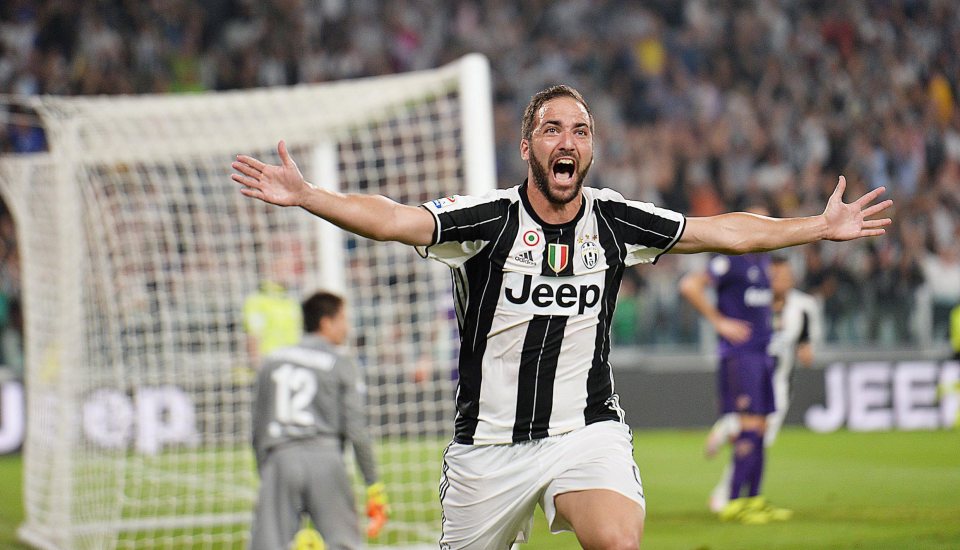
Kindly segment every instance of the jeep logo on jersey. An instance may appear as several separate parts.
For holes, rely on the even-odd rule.
[[[539,315],[559,315],[568,316],[587,313],[594,313],[598,310],[602,294],[603,272],[579,276],[561,278],[529,275],[513,272],[506,272],[504,280],[504,296],[506,300],[503,305],[512,310]]]
[[[565,269],[569,262],[569,246],[564,244],[558,244],[552,243],[548,245],[547,258],[548,264],[554,272],[559,273]]]
[[[586,241],[581,244],[581,257],[585,267],[591,269],[596,266],[600,256],[600,249],[598,244],[593,241]]]

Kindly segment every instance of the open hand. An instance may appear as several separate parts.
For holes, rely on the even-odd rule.
[[[241,193],[268,203],[280,206],[298,206],[304,191],[310,187],[303,177],[299,169],[287,150],[285,142],[281,140],[278,145],[278,153],[281,160],[281,165],[267,164],[255,158],[245,155],[237,155],[236,160],[231,164],[232,168],[238,172],[231,175],[231,179],[241,185]]]
[[[893,200],[887,200],[874,204],[875,199],[885,192],[885,187],[880,187],[867,193],[852,203],[847,204],[843,203],[842,198],[846,185],[845,177],[841,175],[837,186],[828,200],[825,210],[822,214],[828,225],[828,232],[825,238],[834,241],[845,241],[865,237],[876,236],[885,234],[884,227],[892,223],[891,218],[873,219],[865,219],[883,211],[892,206]]]

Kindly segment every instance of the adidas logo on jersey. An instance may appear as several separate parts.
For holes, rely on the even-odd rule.
[[[515,255],[513,259],[519,263],[526,265],[535,266],[536,262],[534,258],[534,254],[532,250],[528,250]]]

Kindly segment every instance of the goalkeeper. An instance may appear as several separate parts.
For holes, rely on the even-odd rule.
[[[351,481],[345,467],[343,454],[345,442],[351,443],[360,470],[367,485],[368,536],[375,538],[386,521],[386,497],[378,476],[371,442],[365,420],[364,388],[355,362],[339,349],[347,339],[348,325],[343,298],[326,292],[317,292],[302,303],[304,336],[298,345],[279,349],[265,358],[257,378],[253,416],[253,445],[261,481],[251,536],[250,550],[273,550],[290,548],[304,515],[310,518],[330,549],[352,549],[363,547]]]

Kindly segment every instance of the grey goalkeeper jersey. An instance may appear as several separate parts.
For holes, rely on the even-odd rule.
[[[297,346],[279,349],[266,357],[257,378],[253,414],[253,445],[258,465],[262,466],[272,449],[289,443],[316,438],[328,438],[352,443],[357,462],[365,481],[369,485],[378,479],[371,441],[366,423],[365,388],[355,362],[319,335],[306,335]]]

